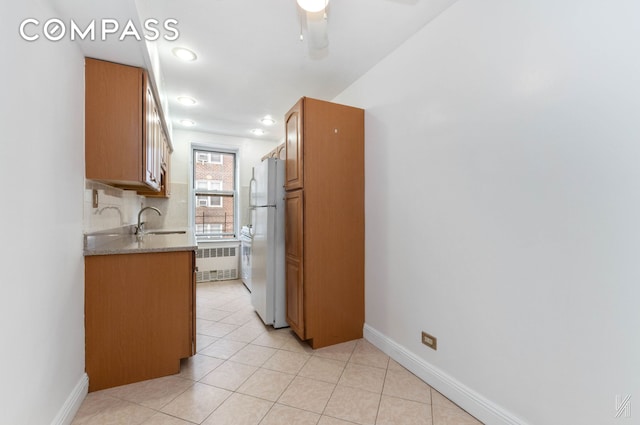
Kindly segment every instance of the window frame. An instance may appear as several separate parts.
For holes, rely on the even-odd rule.
[[[196,180],[195,190],[200,191],[211,191],[222,192],[223,181],[219,180]],[[224,208],[224,196],[217,196],[219,203],[214,205],[212,202],[214,198],[211,196],[207,198],[206,205],[196,205],[201,206],[216,208]],[[199,188],[198,185],[200,183],[206,183],[206,188]],[[212,162],[208,162],[211,164],[222,165],[222,162],[218,163]],[[211,184],[213,183],[218,183],[215,185]],[[218,186],[217,188],[212,186]]]
[[[196,151],[208,151],[208,153],[220,153],[220,161],[211,161],[211,155],[207,163],[220,165],[224,165],[224,154],[234,154],[234,190],[230,191],[213,190],[211,194],[220,194],[221,203],[220,208],[224,207],[225,202],[223,198],[232,198],[233,206],[233,233],[217,235],[207,234],[196,234],[196,239],[200,241],[216,241],[225,242],[238,240],[240,215],[239,208],[240,184],[240,172],[239,149],[192,142],[190,148],[189,173],[190,177],[189,192],[189,226],[196,230],[195,217],[197,205],[196,199],[198,190],[201,194],[204,190],[196,188],[197,181],[195,179],[195,162],[201,162],[196,157]]]

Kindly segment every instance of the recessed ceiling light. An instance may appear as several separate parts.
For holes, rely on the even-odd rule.
[[[180,47],[175,47],[177,48],[172,49],[172,52],[175,56],[184,61],[192,61],[196,59],[197,59],[197,55],[192,51],[188,49]]]
[[[178,102],[184,105],[188,105],[189,106],[194,105],[198,102],[194,98],[186,96],[181,96],[177,97]]]
[[[265,131],[261,129],[257,128],[256,129],[252,129],[251,132],[252,133],[255,135],[259,135],[258,136],[266,134],[265,133]]]
[[[269,116],[264,116],[266,117],[262,118],[260,122],[265,125],[270,126],[274,125],[276,122],[274,119]]]
[[[195,126],[196,123],[192,120],[188,119],[183,119],[179,121],[183,126],[192,127],[190,126]]]

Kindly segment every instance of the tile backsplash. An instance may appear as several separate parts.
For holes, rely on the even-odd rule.
[[[166,229],[175,229],[188,227],[188,216],[189,218],[188,205],[189,189],[188,184],[184,183],[171,183],[171,195],[169,199],[157,198],[145,198],[145,206],[150,206],[158,208],[162,213],[162,217],[152,212],[144,217],[147,229],[161,228]]]
[[[145,203],[145,198],[139,195],[134,191],[123,190],[115,188],[93,181],[85,180],[84,213],[84,233],[90,233],[113,229],[127,225],[132,225],[137,223],[137,214],[140,209]],[[95,189],[98,194],[98,208],[93,208],[93,192]]]
[[[145,198],[134,191],[118,189],[95,181],[85,180],[84,213],[84,233],[93,233],[118,228],[124,226],[137,224],[137,215],[141,208],[145,206],[157,207],[162,213],[162,217],[152,212],[145,212],[143,218],[147,229],[161,228],[172,229],[188,227],[188,184],[172,183],[172,189],[171,198],[167,199],[155,198]],[[98,208],[93,207],[93,190],[98,191]]]

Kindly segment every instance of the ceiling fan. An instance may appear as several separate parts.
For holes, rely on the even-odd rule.
[[[297,3],[303,13],[301,16],[301,27],[300,40],[304,40],[302,29],[303,23],[306,23],[309,47],[310,50],[322,50],[328,47],[329,41],[327,31],[327,9],[329,0],[297,0]]]

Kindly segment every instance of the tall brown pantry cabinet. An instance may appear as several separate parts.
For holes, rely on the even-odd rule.
[[[301,339],[309,341],[314,349],[362,337],[364,321],[364,110],[319,100],[303,97],[286,115],[286,158],[285,175],[286,204],[285,213],[287,322]]]

